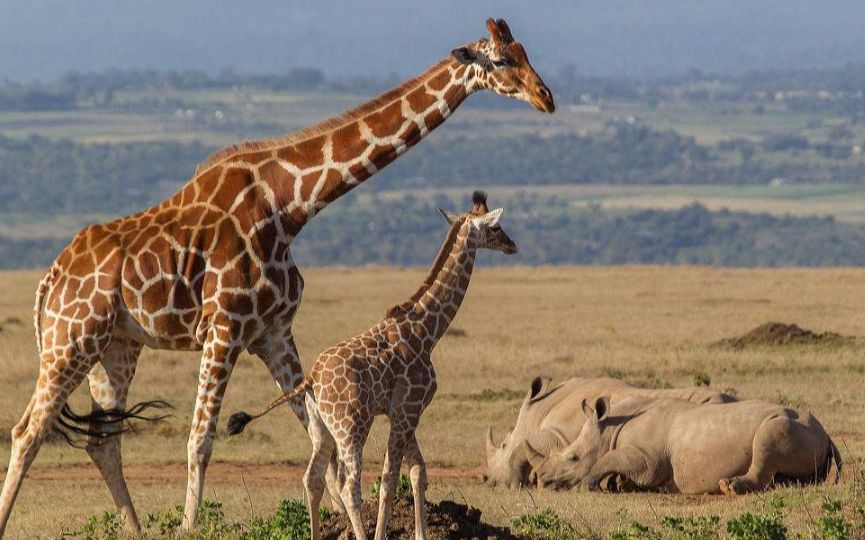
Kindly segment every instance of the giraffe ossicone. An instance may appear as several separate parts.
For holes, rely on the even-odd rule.
[[[518,252],[516,245],[498,224],[503,209],[489,211],[484,193],[474,192],[472,209],[461,217],[442,212],[449,225],[449,231],[425,280],[408,301],[388,310],[384,319],[369,329],[324,351],[318,358],[305,378],[295,389],[284,394],[255,416],[240,411],[229,419],[229,433],[239,434],[248,423],[284,403],[305,397],[310,417],[309,433],[313,444],[313,452],[304,479],[313,539],[319,538],[319,506],[325,487],[325,470],[335,452],[342,472],[340,492],[356,538],[365,540],[366,534],[361,517],[361,459],[364,446],[375,416],[386,416],[391,424],[382,477],[375,539],[386,538],[398,473],[404,457],[407,462],[414,496],[416,538],[426,538],[425,496],[426,468],[415,432],[421,416],[438,389],[431,354],[461,306],[469,285],[478,249],[488,249],[510,254]]]
[[[445,121],[467,96],[481,89],[520,99],[545,112],[554,111],[553,97],[503,20],[487,20],[490,37],[469,43],[419,76],[346,113],[284,137],[247,142],[221,150],[205,160],[177,194],[145,211],[82,229],[60,253],[39,283],[33,312],[41,369],[34,392],[12,434],[11,455],[0,499],[0,533],[2,537],[24,476],[72,391],[87,378],[92,399],[90,428],[101,433],[88,442],[87,450],[105,480],[129,531],[141,529],[122,471],[120,437],[112,427],[96,421],[103,411],[125,411],[128,392],[142,348],[202,351],[197,392],[188,441],[188,476],[183,527],[192,528],[204,493],[204,475],[212,453],[218,417],[226,387],[239,354],[246,349],[261,358],[282,392],[290,390],[304,377],[291,325],[302,297],[304,282],[291,256],[290,244],[310,219],[334,201],[375,174]],[[296,399],[291,407],[305,427],[309,421],[304,400]]]

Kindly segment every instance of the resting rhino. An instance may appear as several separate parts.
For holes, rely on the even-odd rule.
[[[545,455],[571,443],[579,434],[585,419],[581,405],[582,400],[593,401],[602,394],[610,395],[617,399],[630,395],[675,398],[701,403],[721,403],[735,401],[734,397],[702,387],[676,389],[644,389],[635,387],[621,380],[612,378],[574,378],[555,384],[547,377],[535,377],[523,402],[515,425],[498,446],[493,439],[492,427],[488,430],[486,438],[486,468],[483,480],[490,486],[501,484],[511,488],[517,488],[527,485],[531,468],[527,455],[526,442]]]
[[[633,397],[611,401],[607,394],[596,399],[593,407],[583,400],[582,407],[587,420],[573,444],[547,456],[527,448],[538,485],[562,488],[581,485],[590,490],[598,489],[602,481],[610,477],[623,477],[639,487],[691,494],[708,493],[740,494],[764,489],[774,481],[825,481],[834,459],[837,482],[842,465],[839,452],[817,419],[810,414],[763,401],[753,400],[724,404],[698,404],[679,400]]]

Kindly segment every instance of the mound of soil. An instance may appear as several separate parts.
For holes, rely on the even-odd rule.
[[[741,336],[722,340],[715,345],[737,349],[742,349],[753,346],[800,344],[842,344],[852,342],[852,338],[832,332],[816,333],[793,324],[787,324],[775,322],[770,322],[756,328]]]
[[[427,503],[427,523],[429,538],[433,540],[472,539],[494,539],[519,540],[523,537],[515,536],[508,528],[495,526],[481,521],[481,510],[451,501],[446,500],[438,503]],[[398,540],[413,540],[415,536],[413,500],[409,497],[395,497],[392,516],[388,527],[387,538]],[[322,539],[327,540],[353,538],[352,529],[349,519],[345,514],[332,514],[322,525]],[[378,511],[378,498],[371,498],[363,501],[362,514],[367,534],[371,539],[374,535],[375,527]]]

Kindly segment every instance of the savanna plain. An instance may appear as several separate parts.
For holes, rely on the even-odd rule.
[[[440,389],[420,424],[419,439],[430,468],[430,500],[450,499],[482,509],[484,521],[507,526],[514,517],[550,508],[584,537],[606,537],[637,522],[656,528],[665,516],[719,516],[722,523],[745,512],[778,512],[791,537],[821,537],[827,500],[839,503],[843,517],[853,524],[862,505],[862,463],[865,452],[865,269],[721,269],[675,266],[484,268],[485,257],[476,271],[464,306],[433,355]],[[736,498],[637,493],[618,494],[491,489],[482,484],[485,429],[491,425],[499,441],[514,420],[532,378],[542,374],[561,379],[573,376],[615,376],[643,386],[687,386],[702,382],[744,398],[760,398],[808,410],[818,417],[841,449],[846,464],[840,484],[780,489]],[[240,437],[227,438],[224,419],[237,410],[257,411],[278,394],[262,362],[247,354],[240,359],[228,388],[206,489],[207,499],[220,502],[227,517],[236,522],[272,513],[281,499],[302,497],[301,478],[311,445],[298,422],[286,407],[254,424]],[[197,382],[197,354],[144,350],[131,391],[131,402],[161,398],[174,404],[174,417],[125,435],[123,444],[126,472],[140,516],[182,505],[185,484],[186,434]],[[389,305],[406,299],[425,275],[425,268],[305,268],[305,297],[296,321],[296,334],[304,366],[308,368],[319,351],[378,322]],[[85,453],[53,439],[43,447],[22,488],[7,531],[10,538],[55,538],[113,507],[107,490]],[[5,466],[11,429],[22,412],[35,383],[38,366],[31,320],[32,298],[39,276],[38,271],[0,273],[0,449]],[[792,345],[735,350],[712,345],[723,338],[738,336],[768,321],[790,322],[818,332],[833,331],[854,339],[822,345]],[[366,448],[364,493],[379,473],[386,442],[386,421],[378,420]],[[83,387],[70,400],[76,411],[86,411],[90,401]]]

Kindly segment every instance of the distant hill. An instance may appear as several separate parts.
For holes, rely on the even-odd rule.
[[[695,2],[688,0],[624,0],[612,2],[557,0],[538,2],[480,0],[473,2],[454,0],[421,3],[392,0],[289,2],[278,0],[243,2],[216,0],[127,2],[42,0],[0,0],[0,74],[9,80],[51,79],[68,70],[88,71],[109,68],[201,69],[212,73],[228,66],[246,72],[277,72],[292,66],[316,66],[329,75],[371,73],[377,75],[392,73],[410,75],[446,54],[453,46],[481,36],[486,16],[505,16],[539,68],[547,73],[571,63],[581,73],[620,76],[649,76],[681,72],[691,68],[728,73],[769,67],[782,69],[816,67],[860,61],[865,42],[861,24],[865,17],[865,3],[847,0],[825,3],[810,0]]]

